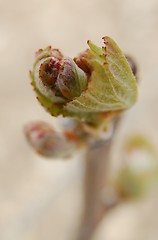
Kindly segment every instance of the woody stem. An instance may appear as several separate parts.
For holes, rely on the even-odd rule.
[[[92,239],[93,234],[96,228],[101,221],[105,215],[110,209],[118,204],[118,199],[111,199],[108,193],[109,183],[109,178],[108,174],[109,166],[109,157],[112,144],[113,134],[106,140],[96,140],[90,144],[86,156],[86,164],[84,194],[85,198],[84,199],[84,210],[83,217],[79,231],[79,234],[77,240],[88,240]]]

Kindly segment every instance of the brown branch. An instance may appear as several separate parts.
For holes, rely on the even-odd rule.
[[[108,172],[109,168],[109,157],[112,144],[113,134],[106,140],[96,140],[92,143],[89,146],[86,157],[85,185],[84,193],[85,195],[85,203],[83,217],[78,236],[76,240],[90,240],[96,228],[107,212],[113,207],[117,205],[119,200],[115,194],[114,189],[110,188],[109,181],[109,176]],[[114,127],[116,128],[117,123]]]

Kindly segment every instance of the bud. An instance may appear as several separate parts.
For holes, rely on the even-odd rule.
[[[43,50],[41,48],[36,54],[36,60],[32,72],[29,73],[32,79],[32,84],[36,93],[37,93],[37,98],[42,105],[54,116],[62,114],[62,108],[64,103],[68,102],[76,97],[80,96],[82,92],[87,86],[87,77],[85,73],[80,69],[72,59],[63,57],[59,50],[49,47]]]
[[[79,140],[75,134],[71,134],[67,132],[65,133],[58,132],[53,129],[48,124],[41,121],[37,121],[39,122],[35,122],[27,124],[24,129],[26,137],[29,143],[34,149],[37,153],[45,157],[51,158],[53,157],[57,158],[68,157],[80,146]]]
[[[72,100],[76,97],[79,97],[81,94],[84,89],[85,91],[85,89],[87,85],[87,79],[86,75],[76,64],[73,60],[69,58],[64,58],[66,59],[63,59],[60,71],[57,79],[57,83],[56,85],[61,94],[66,98]]]
[[[78,57],[73,60],[69,58],[64,58],[62,54],[57,50],[50,47],[38,51],[35,63],[31,73],[32,83],[37,94],[37,97],[39,101],[46,109],[49,112],[54,116],[62,115],[65,117],[74,117],[93,125],[98,126],[101,122],[105,120],[106,116],[110,114],[114,115],[119,112],[129,108],[136,102],[137,96],[137,87],[136,80],[133,74],[126,58],[116,43],[110,37],[104,37],[104,46],[101,48],[96,46],[90,41],[88,41],[89,49],[81,53]]]
[[[135,76],[137,77],[137,67],[135,62],[132,57],[131,57],[127,55],[126,54],[126,58],[129,64],[134,75]]]
[[[119,171],[115,180],[115,185],[118,191],[122,197],[126,199],[131,198],[136,198],[144,196],[147,193],[154,190],[154,188],[157,188],[158,180],[158,154],[156,150],[150,141],[150,139],[140,135],[134,135],[126,139],[124,147],[124,153],[123,158],[124,156],[124,162],[123,166]]]

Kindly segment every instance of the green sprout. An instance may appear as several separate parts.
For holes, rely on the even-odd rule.
[[[101,48],[96,46],[91,41],[87,41],[90,48],[80,54],[73,61],[72,59],[63,57],[59,50],[48,47],[44,50],[40,49],[36,54],[36,58],[33,69],[30,73],[32,81],[32,84],[37,95],[37,98],[42,105],[51,115],[56,116],[73,117],[94,126],[98,126],[106,120],[107,116],[116,114],[133,106],[137,99],[137,87],[136,80],[133,74],[130,66],[126,58],[116,43],[109,37],[104,37],[104,46]]]

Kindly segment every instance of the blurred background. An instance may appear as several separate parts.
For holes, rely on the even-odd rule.
[[[89,39],[101,46],[102,42],[101,38],[106,35],[112,37],[119,45],[124,52],[132,56],[136,60],[139,71],[139,99],[137,104],[125,115],[118,132],[115,143],[114,161],[120,161],[119,148],[125,137],[133,133],[142,133],[150,139],[158,149],[158,142],[157,126],[158,120],[158,69],[157,65],[158,53],[158,0],[152,0],[77,0],[26,0],[0,0],[0,131],[0,240],[70,240],[74,237],[78,227],[83,205],[83,183],[84,163],[82,154],[74,156],[74,159],[67,161],[48,161],[36,155],[26,142],[23,132],[24,123],[34,120],[42,120],[55,124],[54,119],[45,112],[38,103],[32,90],[28,72],[32,67],[35,51],[50,45],[60,49],[65,55],[73,57],[78,53],[87,48],[86,41]],[[129,203],[122,205],[113,211],[104,219],[95,233],[94,240],[158,240],[158,190],[141,201]]]

